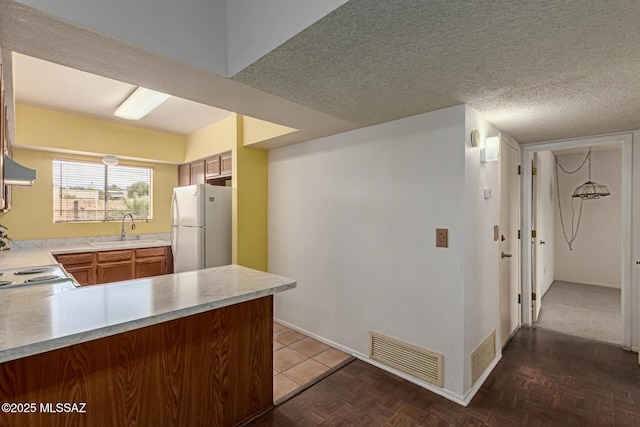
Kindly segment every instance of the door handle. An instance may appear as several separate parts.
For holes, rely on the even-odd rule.
[[[503,252],[501,252],[501,259],[506,258],[511,258],[512,256],[512,254],[506,254]]]

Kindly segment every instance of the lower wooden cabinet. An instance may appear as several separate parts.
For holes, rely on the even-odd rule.
[[[90,285],[95,285],[97,282],[95,264],[95,253],[91,252],[92,253],[81,253],[56,255],[55,257],[58,262],[63,265],[66,271],[72,275],[79,284],[83,286]]]
[[[173,260],[170,247],[145,248],[82,253],[55,255],[57,260],[82,286],[100,284],[173,273]]]
[[[166,249],[164,248],[146,248],[142,249],[137,249],[135,255],[135,265],[134,278],[140,278],[149,277],[167,274]]]

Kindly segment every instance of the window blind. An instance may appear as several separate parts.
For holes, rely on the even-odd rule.
[[[53,222],[83,222],[120,220],[125,213],[131,213],[136,220],[152,220],[152,171],[151,167],[129,166],[107,166],[100,163],[58,159],[53,159]]]

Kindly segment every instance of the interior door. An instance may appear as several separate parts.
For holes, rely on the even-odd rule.
[[[532,229],[535,234],[529,237],[531,242],[531,272],[532,294],[532,322],[536,322],[540,312],[541,306],[540,301],[541,297],[540,286],[538,282],[537,266],[538,250],[536,243],[539,218],[538,211],[538,181],[536,172],[538,163],[537,158],[537,153],[534,153],[532,160],[532,172],[531,176],[532,192],[532,201],[531,205],[532,209],[531,215],[532,221]]]
[[[520,261],[519,240],[520,210],[520,179],[518,171],[520,160],[520,149],[518,145],[503,135],[501,141],[500,170],[501,175],[500,194],[501,198],[500,219],[500,240],[499,244],[500,256],[500,309],[501,343],[503,348],[520,325],[521,316],[519,296],[520,292]]]

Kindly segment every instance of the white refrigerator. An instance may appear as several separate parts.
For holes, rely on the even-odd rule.
[[[182,272],[231,264],[232,219],[232,188],[199,184],[190,186],[178,187],[174,189],[170,215],[171,227],[171,242],[174,260],[174,273]]]

